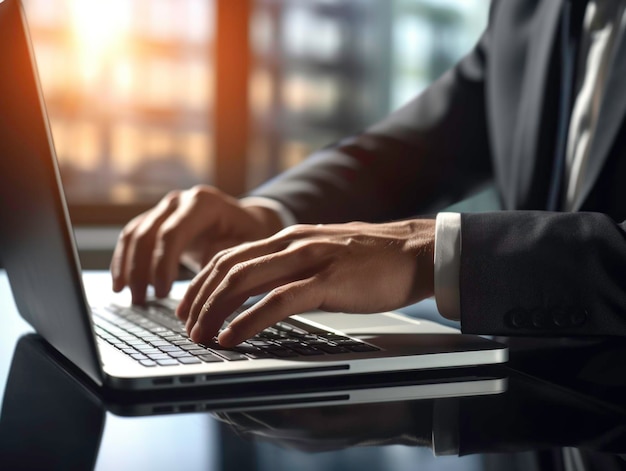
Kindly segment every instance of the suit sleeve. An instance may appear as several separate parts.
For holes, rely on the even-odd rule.
[[[480,214],[463,214],[461,220],[461,253],[460,276],[461,316],[462,330],[467,333],[502,335],[626,335],[626,223],[617,224],[608,216],[597,213],[555,213],[512,211]]]
[[[475,48],[455,67],[430,86],[427,90],[405,106],[360,134],[346,139],[329,148],[317,152],[300,164],[253,191],[251,195],[275,199],[281,203],[302,223],[326,223],[356,220],[378,222],[432,212],[463,197],[470,190],[491,176],[491,165],[486,122],[484,81],[489,35],[488,29]]]

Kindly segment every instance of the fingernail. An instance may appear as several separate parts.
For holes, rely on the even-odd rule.
[[[230,327],[226,327],[218,336],[218,341],[221,346],[226,347],[231,347],[236,345],[235,338],[235,333]]]
[[[200,328],[196,325],[194,325],[191,329],[187,329],[188,335],[190,339],[197,343],[201,343],[202,339],[202,333]]]

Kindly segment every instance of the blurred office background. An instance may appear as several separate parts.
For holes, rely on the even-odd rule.
[[[151,206],[169,190],[204,183],[214,184],[237,196],[305,158],[312,151],[367,126],[418,93],[474,45],[487,20],[488,0],[112,0],[104,1],[66,0],[24,0],[62,175],[74,224],[81,226],[120,226],[133,215]]]

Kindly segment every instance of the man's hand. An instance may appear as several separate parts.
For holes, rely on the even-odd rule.
[[[304,225],[292,226],[266,239],[247,243],[219,252],[193,280],[176,313],[185,323],[191,339],[197,342],[207,342],[215,336],[226,318],[251,296],[269,292],[261,301],[238,315],[219,336],[219,342],[225,347],[232,347],[288,316],[315,309],[336,312],[372,313],[394,309],[416,302],[432,295],[434,290],[433,271],[435,220],[413,220],[382,224],[357,223],[312,226]]]
[[[198,186],[188,190],[171,192],[154,208],[134,218],[122,231],[112,258],[111,268],[114,291],[121,291],[126,285],[131,288],[133,304],[144,304],[148,285],[152,284],[158,297],[166,297],[178,273],[178,267],[181,262],[191,269],[197,272],[220,250],[245,242],[270,236],[282,227],[277,215],[268,209],[259,207],[243,207],[238,200],[208,186]]]

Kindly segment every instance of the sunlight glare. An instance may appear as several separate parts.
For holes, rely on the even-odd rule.
[[[105,2],[87,2],[83,0],[70,0],[70,5],[72,16],[72,26],[75,43],[79,55],[83,77],[88,82],[92,82],[97,79],[105,62],[120,49],[128,33],[130,14],[129,8],[130,2],[123,0],[109,0]]]

